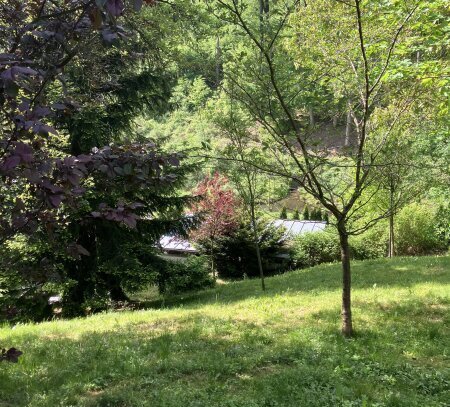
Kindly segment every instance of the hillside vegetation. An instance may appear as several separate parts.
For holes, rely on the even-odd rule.
[[[340,269],[338,265],[324,265],[267,279],[268,292],[262,293],[256,280],[237,282],[189,296],[174,298],[165,302],[165,308],[100,314],[88,318],[0,328],[0,343],[19,347],[24,353],[18,364],[1,364],[0,369],[0,407],[38,406],[234,406],[445,406],[449,399],[449,353],[450,257],[424,257],[354,262],[354,314],[357,331],[354,339],[346,340],[339,334],[340,286]]]

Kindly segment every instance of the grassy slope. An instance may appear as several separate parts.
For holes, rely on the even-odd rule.
[[[268,279],[268,292],[261,294],[258,281],[244,281],[172,301],[166,309],[103,314],[87,318],[0,329],[0,345],[15,345],[26,352],[18,365],[3,363],[0,367],[0,406],[226,406],[230,407],[277,406],[449,406],[449,353],[450,257],[361,261],[354,264],[354,318],[358,336],[352,340],[344,340],[339,334],[340,274],[338,265],[325,265]]]

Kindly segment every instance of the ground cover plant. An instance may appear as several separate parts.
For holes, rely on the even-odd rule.
[[[97,314],[92,317],[0,328],[1,344],[13,344],[26,351],[17,364],[0,364],[0,407],[34,406],[234,406],[446,406],[449,399],[449,358],[450,257],[445,256],[368,260],[354,263],[354,295],[355,319],[358,329],[353,339],[345,339],[339,333],[336,315],[340,305],[340,271],[338,265],[328,264],[269,278],[266,292],[261,292],[259,280],[248,280],[218,286],[214,289],[188,295],[165,298],[164,308],[160,299],[148,294],[149,306],[156,308],[140,311]]]

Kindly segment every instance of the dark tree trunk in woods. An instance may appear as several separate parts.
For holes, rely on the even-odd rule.
[[[348,236],[345,225],[339,225],[338,230],[340,239],[342,271],[342,308],[341,312],[342,318],[342,334],[346,337],[351,337],[353,333],[351,306],[351,278],[350,255],[350,250],[348,240]]]

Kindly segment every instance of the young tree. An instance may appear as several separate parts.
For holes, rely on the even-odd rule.
[[[195,188],[194,195],[198,199],[191,208],[193,213],[202,217],[202,221],[199,227],[192,231],[191,235],[194,240],[208,251],[211,256],[211,264],[213,275],[215,275],[214,260],[215,241],[221,236],[229,234],[236,229],[238,222],[238,210],[239,203],[234,193],[229,186],[228,179],[217,172],[211,177],[207,177]]]
[[[411,57],[397,51],[404,38],[405,29],[420,7],[416,5],[395,8],[382,4],[356,0],[349,2],[328,2],[318,0],[305,5],[301,2],[277,5],[265,32],[271,33],[262,40],[258,34],[257,25],[245,3],[234,0],[218,0],[213,10],[219,18],[234,22],[243,33],[246,46],[262,55],[263,70],[252,52],[243,53],[240,59],[230,53],[227,68],[224,73],[229,89],[240,89],[233,96],[265,130],[272,140],[272,150],[290,157],[290,164],[280,163],[271,169],[252,161],[254,167],[293,179],[334,217],[340,240],[343,282],[342,287],[342,334],[350,337],[353,332],[351,305],[351,276],[348,237],[360,233],[388,214],[383,212],[359,227],[355,222],[367,203],[363,197],[365,189],[379,182],[374,170],[380,163],[380,155],[404,111],[413,104],[414,86],[407,89],[396,107],[396,115],[391,118],[387,127],[377,127],[373,118],[386,102],[393,86],[389,76],[396,66]],[[315,136],[313,129],[319,124],[315,115],[315,126],[305,125],[300,109],[304,102],[302,87],[305,83],[321,83],[333,98],[351,100],[351,117],[355,135],[355,144],[332,153]],[[291,47],[282,42],[285,37],[293,38]],[[343,115],[350,110],[344,103]],[[325,116],[323,122],[331,119]],[[379,42],[386,46],[378,47]]]
[[[309,209],[307,205],[304,206],[303,215],[303,220],[310,220],[310,216]]]

